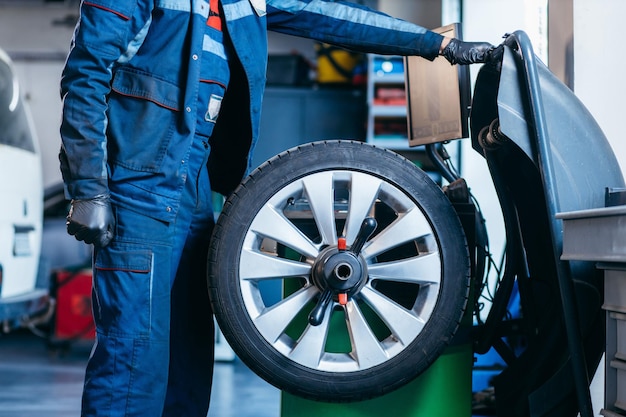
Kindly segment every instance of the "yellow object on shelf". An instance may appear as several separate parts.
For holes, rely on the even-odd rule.
[[[321,43],[315,43],[315,48],[317,55],[317,82],[322,83],[351,83],[354,69],[361,60],[362,54],[349,51],[332,45]]]

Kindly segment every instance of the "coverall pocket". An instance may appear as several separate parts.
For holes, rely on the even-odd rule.
[[[91,6],[99,8],[103,10],[111,12],[119,16],[124,19],[128,20],[132,15],[136,7],[137,3],[135,2],[121,2],[118,0],[90,0],[84,2],[86,6]]]
[[[112,244],[97,251],[95,260],[93,310],[97,331],[109,336],[136,338],[145,338],[150,336],[152,304],[152,266],[153,254],[151,250],[135,245],[118,245]]]
[[[166,81],[158,79],[143,72],[124,68],[120,68],[116,72],[108,105],[108,113],[109,121],[107,133],[109,139],[108,150],[110,162],[133,170],[144,172],[159,172],[174,133],[179,106],[178,99],[180,91],[178,87]]]
[[[220,84],[209,82],[201,82],[199,86],[199,93],[198,122],[196,128],[196,133],[206,137],[210,137],[218,117],[220,111],[225,90]]]
[[[128,42],[124,40],[132,33],[137,31],[132,29],[134,23],[132,18],[137,8],[137,2],[122,1],[116,0],[90,0],[83,2],[81,10],[81,27],[93,28],[96,27],[106,27],[107,31],[97,30],[80,30],[75,33],[75,41],[77,45],[81,45],[91,51],[96,50],[104,52],[111,56],[119,55],[119,48]]]

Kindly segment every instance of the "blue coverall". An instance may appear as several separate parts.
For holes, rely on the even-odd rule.
[[[210,190],[230,194],[250,167],[250,155],[257,141],[267,58],[267,30],[306,37],[360,51],[385,54],[437,56],[443,37],[423,28],[347,2],[319,0],[221,0],[219,10],[223,24],[222,33],[207,25],[210,2],[199,0],[84,0],[61,81],[63,103],[61,167],[68,198],[79,200],[110,194],[116,219],[115,239],[106,247],[94,250],[93,310],[98,337],[87,367],[83,399],[83,416],[206,416],[209,403],[213,357],[213,321],[206,288],[206,254],[213,223]]]

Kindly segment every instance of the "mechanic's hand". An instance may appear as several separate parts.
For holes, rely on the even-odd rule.
[[[66,224],[68,233],[75,236],[76,240],[81,240],[89,244],[93,244],[97,247],[105,247],[113,239],[115,222],[111,206],[109,195],[100,195],[91,199],[77,200],[72,200],[71,205]]]
[[[483,63],[490,60],[495,47],[489,43],[485,42],[465,42],[453,37],[441,53],[452,65],[457,64],[464,65],[476,63]]]

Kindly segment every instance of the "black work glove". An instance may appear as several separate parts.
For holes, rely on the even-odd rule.
[[[490,60],[495,47],[489,43],[485,42],[465,42],[455,38],[453,38],[444,49],[441,54],[452,64],[457,64],[464,65],[476,63],[483,63]]]
[[[115,222],[111,205],[109,195],[101,195],[90,199],[78,200],[72,200],[71,205],[66,224],[68,233],[75,236],[76,239],[84,241],[89,244],[93,244],[97,247],[105,247],[113,239]]]

